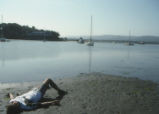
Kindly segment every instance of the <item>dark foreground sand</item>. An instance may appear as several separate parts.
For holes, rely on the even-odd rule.
[[[76,77],[59,79],[55,81],[61,88],[68,91],[68,93],[61,101],[61,106],[51,106],[48,108],[43,108],[28,112],[24,112],[21,114],[159,114],[159,91],[158,84],[154,83],[150,81],[146,81],[140,80],[136,78],[128,78],[117,76],[110,76],[98,73],[95,73],[91,74],[82,74]],[[6,93],[11,92],[15,93],[21,92],[19,93],[25,92],[34,86],[36,84],[19,84],[18,87],[11,85],[6,86],[0,89],[0,114],[5,114],[5,105],[7,104],[8,100],[5,96]],[[49,89],[45,97],[47,97],[52,98],[57,96],[57,92],[52,89]]]

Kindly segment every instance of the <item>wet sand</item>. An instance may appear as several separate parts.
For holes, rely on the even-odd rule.
[[[158,84],[151,81],[146,81],[135,78],[129,78],[118,76],[112,76],[99,73],[93,73],[91,74],[80,74],[79,76],[59,79],[55,80],[55,82],[61,88],[67,91],[68,91],[68,93],[60,102],[61,106],[51,106],[47,108],[41,108],[33,111],[25,112],[21,113],[24,114],[159,114],[159,91]],[[35,83],[28,83],[30,84],[25,83],[25,84],[17,84],[10,85],[12,84],[5,85],[5,87],[1,86],[0,91],[0,114],[5,114],[5,104],[6,106],[9,100],[5,95],[10,92],[13,92],[14,94],[18,93],[22,93],[27,91],[39,83],[33,84]],[[50,89],[46,93],[45,97],[54,98],[57,96],[56,90]]]

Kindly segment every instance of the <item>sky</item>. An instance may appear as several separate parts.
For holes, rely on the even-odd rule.
[[[73,36],[81,36],[90,34],[90,19],[93,15],[93,35],[128,35],[130,30],[132,35],[138,36],[143,35],[152,35],[159,36],[159,0],[0,0],[0,15],[3,15],[3,22],[8,23],[17,23],[23,25],[34,26],[39,29],[53,30],[59,32],[62,37]]]

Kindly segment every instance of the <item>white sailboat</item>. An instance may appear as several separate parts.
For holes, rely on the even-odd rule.
[[[8,40],[3,36],[3,25],[2,27],[3,23],[3,16],[1,16],[1,20],[0,33],[0,42],[4,42]]]
[[[127,44],[129,46],[133,46],[134,44],[131,40],[131,31],[129,31],[129,40]]]
[[[94,42],[92,40],[92,15],[91,18],[91,25],[90,30],[91,28],[90,33],[90,38],[88,42],[87,43],[88,46],[94,46]]]

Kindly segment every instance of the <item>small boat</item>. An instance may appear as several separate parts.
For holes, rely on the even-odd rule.
[[[78,41],[78,43],[83,44],[84,42],[84,40],[81,36]]]
[[[0,42],[4,42],[8,41],[8,39],[1,37],[0,40]]]
[[[145,44],[145,42],[144,41],[140,41],[139,44]]]

